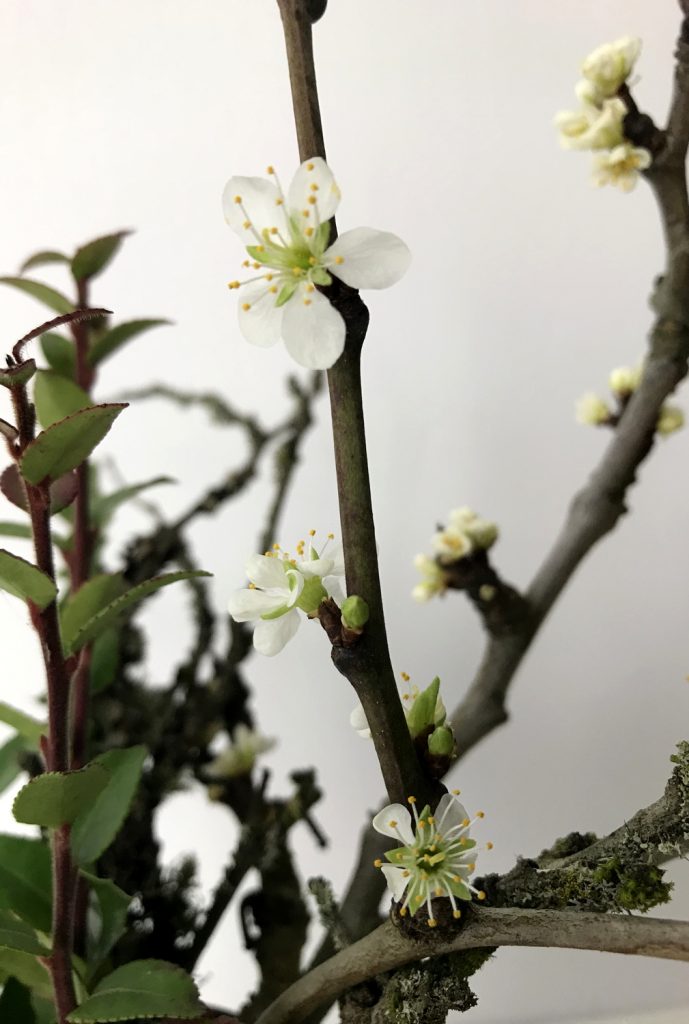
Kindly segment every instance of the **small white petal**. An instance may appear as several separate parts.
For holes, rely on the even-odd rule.
[[[333,217],[339,204],[341,194],[331,170],[322,158],[316,157],[302,163],[292,180],[287,197],[290,210],[299,217],[303,217],[303,211],[314,208],[317,212],[317,222],[316,214],[312,214],[314,228],[319,223],[323,223]]]
[[[386,288],[396,283],[406,273],[411,261],[411,253],[406,244],[395,234],[363,227],[344,232],[324,254],[323,261],[330,271],[352,288],[377,289]]]
[[[260,653],[266,656],[273,656],[279,653],[298,630],[300,623],[300,617],[296,608],[276,619],[266,620],[261,620],[256,627],[253,638],[254,648]]]
[[[343,351],[346,331],[344,320],[327,299],[318,291],[308,292],[303,285],[285,305],[282,324],[282,335],[287,349],[293,359],[301,365],[313,369],[327,369],[335,363]]]
[[[246,622],[261,618],[261,616],[272,612],[285,605],[286,601],[286,594],[268,594],[263,591],[254,589],[241,589],[231,595],[228,604],[229,613],[236,622]]]
[[[371,739],[371,734],[363,707],[359,702],[350,715],[350,723],[361,738],[367,739]]]
[[[463,821],[467,820],[468,816],[465,808],[454,795],[447,793],[442,796],[434,813],[437,830],[443,835],[448,833],[452,829],[461,825]]]
[[[332,573],[334,564],[332,558],[327,557],[305,560],[298,563],[298,569],[306,578],[319,577],[323,577]]]
[[[287,590],[288,584],[283,559],[258,554],[254,554],[248,560],[246,566],[246,573],[249,580],[262,589],[279,588]]]
[[[382,809],[374,818],[372,822],[374,829],[380,833],[394,838],[406,845],[411,847],[414,843],[414,833],[411,826],[411,816],[407,808],[401,804],[391,804]],[[390,824],[395,821],[395,825]]]
[[[260,236],[263,230],[277,227],[285,238],[289,232],[284,206],[279,204],[280,193],[275,184],[263,178],[238,176],[230,179],[225,186],[222,200],[225,219],[246,246],[258,244],[255,232]],[[247,221],[252,225],[248,228],[243,226]],[[238,197],[242,202],[235,202]]]
[[[242,287],[239,294],[238,319],[240,329],[245,339],[252,344],[262,347],[270,347],[280,340],[283,317],[283,307],[277,308],[275,304],[277,296],[269,290],[269,284],[263,281],[257,281]]]
[[[346,596],[342,585],[340,576],[331,575],[323,578],[322,583],[330,598],[339,606],[340,608]]]
[[[407,887],[411,879],[404,869],[393,865],[382,865],[381,870],[385,877],[389,889],[395,901],[399,902],[402,898]]]

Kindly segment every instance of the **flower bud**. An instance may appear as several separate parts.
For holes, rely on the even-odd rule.
[[[626,36],[612,43],[602,45],[592,52],[585,60],[582,66],[582,74],[603,96],[610,97],[616,93],[629,76],[639,55],[641,48],[641,39]]]
[[[585,425],[593,425],[597,426],[605,424],[609,421],[611,413],[609,408],[606,402],[594,393],[587,393],[578,400],[576,407],[576,417],[578,422]]]
[[[350,630],[357,631],[362,629],[368,620],[370,614],[368,605],[365,600],[355,594],[345,599],[341,607],[343,625]]]
[[[642,371],[642,367],[619,367],[611,371],[609,379],[609,386],[612,392],[620,397],[627,397],[637,389],[641,379]]]
[[[656,428],[659,434],[666,436],[680,429],[684,426],[684,414],[682,410],[676,406],[666,405],[661,408]]]
[[[416,695],[411,707],[405,712],[410,733],[413,738],[435,725],[440,725],[444,722],[446,715],[445,707],[439,695],[440,678],[436,677],[427,688]]]
[[[447,757],[451,757],[454,751],[455,742],[452,730],[447,726],[440,726],[433,731],[428,739],[428,748],[430,753],[434,756]]]
[[[491,521],[483,519],[476,519],[474,523],[467,528],[467,533],[473,543],[477,548],[488,549],[494,544],[498,537],[499,531],[497,524]]]

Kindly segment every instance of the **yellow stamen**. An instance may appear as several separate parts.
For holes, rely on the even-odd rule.
[[[247,220],[245,220],[242,225],[245,230],[249,230],[252,226],[251,222]]]
[[[470,819],[466,818],[465,817],[461,823],[462,826],[465,827],[469,826],[470,822]]]
[[[401,677],[403,681],[407,682],[411,679],[410,678],[409,674],[404,671],[401,672]]]
[[[390,820],[388,824],[390,828],[396,828],[398,824],[396,820]]]
[[[317,200],[316,196],[312,195],[308,197],[308,201],[310,205],[315,205],[317,201]]]
[[[306,290],[309,294],[315,291],[315,285],[311,284],[308,284]],[[333,539],[332,538],[333,535],[328,535],[329,539]]]
[[[301,268],[299,267],[292,267],[292,272],[295,277],[297,277],[301,276],[303,272]]]
[[[407,878],[408,877],[410,876],[410,871],[408,870],[404,870],[403,873],[403,877]]]
[[[312,163],[308,163],[306,166],[307,171],[311,171],[314,169],[315,165]]]
[[[311,191],[313,191],[315,192],[319,190],[319,186],[315,183],[312,183],[310,186]]]
[[[486,895],[485,891],[480,890],[477,894],[477,898],[482,901],[486,899]]]
[[[310,210],[306,209],[302,211],[302,215],[307,218],[310,216]]]
[[[310,299],[305,299],[304,298],[303,303],[305,306],[309,306],[312,304],[312,300]]]
[[[380,858],[376,858],[373,863],[376,868],[380,868],[382,866],[383,862]]]
[[[437,887],[434,892],[437,897],[441,897],[443,892],[442,888],[438,887]]]
[[[403,917],[407,915],[407,908],[405,907],[401,907],[399,913],[401,917]]]
[[[275,235],[279,233],[278,228],[274,226],[270,228],[270,233],[271,235]]]
[[[477,818],[482,819],[485,817],[485,813],[483,811],[479,811],[475,814]]]
[[[344,257],[343,257],[339,255],[335,257],[335,263],[339,265],[340,265],[344,263]]]
[[[311,266],[316,266],[317,262],[316,258],[314,256],[310,256],[308,261]]]
[[[310,531],[309,529],[309,536],[313,537],[316,533],[316,531],[315,529],[311,529]]]
[[[452,789],[454,790],[451,790],[452,795],[453,795],[457,796],[461,794],[461,790],[457,789]]]
[[[248,588],[251,589],[256,589],[256,584],[252,582],[250,582]]]
[[[407,798],[408,802],[408,803],[412,804],[416,803],[416,797],[414,796],[410,796]]]
[[[252,262],[254,263],[250,265],[256,270],[260,269],[261,265],[259,262]]]
[[[276,542],[272,546],[274,550],[280,550],[280,544]]]
[[[240,282],[235,280],[228,283],[228,288],[232,290],[237,289],[240,287]]]
[[[327,538],[330,540],[334,540],[334,534],[332,533],[328,533]]]
[[[237,194],[234,198],[234,203],[237,204],[241,204],[242,202],[242,197],[238,195]]]
[[[432,816],[428,816],[427,821],[428,819],[429,824],[434,824],[435,822],[435,818]]]
[[[250,310],[251,308],[251,304],[249,303],[242,303],[242,308],[245,312]]]
[[[265,251],[265,247],[262,245],[257,245],[256,247],[256,251],[260,253],[266,252]]]
[[[248,268],[251,266],[251,262],[249,260],[245,260],[242,264],[243,267]]]
[[[269,175],[274,175],[275,173],[274,167],[272,165],[268,165],[266,169],[266,173]]]
[[[275,201],[275,205],[278,206],[279,206],[283,205],[284,201],[282,198],[277,198]]]
[[[457,909],[453,911],[453,916],[456,920],[457,919],[461,918],[461,910]]]
[[[494,848],[494,844],[490,841],[486,843],[486,848],[487,850],[491,850]]]
[[[311,227],[307,227],[304,232],[305,236],[310,238],[314,233],[314,228]]]
[[[437,920],[432,918],[429,918],[427,923],[429,928],[435,928],[437,925]]]
[[[274,285],[269,288],[269,292],[273,294],[277,294],[278,292],[278,287]]]

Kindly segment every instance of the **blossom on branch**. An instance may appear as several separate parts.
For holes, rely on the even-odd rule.
[[[250,773],[258,756],[273,749],[277,743],[277,739],[266,737],[242,723],[238,723],[232,735],[232,745],[223,751],[207,766],[205,773],[211,780],[220,780]]]
[[[251,555],[245,567],[250,587],[234,592],[229,602],[229,613],[236,622],[257,622],[253,637],[254,648],[260,653],[269,656],[279,653],[296,632],[301,622],[300,611],[310,618],[315,615],[321,602],[330,597],[339,604],[344,596],[340,580],[344,575],[344,560],[341,545],[332,543],[333,535],[329,533],[327,542],[319,551],[311,539],[306,549],[306,541],[299,541],[296,550],[297,557],[293,558],[277,544],[268,553]]]
[[[683,411],[679,407],[668,405],[664,405],[661,409],[656,428],[659,434],[666,436],[679,430],[684,426],[685,419]]]
[[[625,82],[631,73],[640,53],[642,44],[640,38],[625,36],[611,43],[601,45],[588,55],[582,65],[582,74],[602,98],[614,96]]]
[[[579,398],[576,404],[576,418],[578,422],[584,425],[588,425],[599,426],[608,423],[612,417],[612,413],[606,402],[593,392],[588,392]]]
[[[631,191],[635,186],[638,179],[638,172],[649,167],[652,159],[649,151],[643,148],[634,146],[629,142],[625,141],[607,153],[597,154],[594,159],[593,182],[599,187],[609,184],[614,185],[626,192]]]
[[[254,177],[232,177],[222,193],[225,219],[244,243],[249,258],[242,265],[260,272],[245,281],[233,280],[228,287],[242,290],[238,313],[240,329],[248,342],[267,348],[282,338],[291,356],[301,365],[315,369],[329,368],[337,361],[344,348],[346,328],[343,318],[320,289],[332,285],[332,274],[354,289],[381,289],[395,284],[407,270],[412,257],[406,244],[394,234],[363,227],[346,231],[330,244],[333,217],[340,201],[340,190],[325,160],[315,156],[300,165],[285,195],[272,165],[266,170],[272,180]]]
[[[402,804],[393,804],[385,807],[374,817],[372,825],[379,833],[397,839],[402,845],[385,853],[388,865],[377,859],[374,865],[382,870],[395,902],[402,902],[399,912],[403,917],[408,911],[414,916],[422,906],[427,908],[429,928],[438,925],[433,908],[433,898],[450,899],[454,918],[462,917],[458,901],[471,901],[473,895],[483,900],[486,894],[472,885],[469,879],[475,868],[475,841],[470,838],[470,826],[485,815],[480,811],[472,821],[455,793],[442,795],[434,815],[427,805],[418,815],[415,797],[408,798],[413,814]]]

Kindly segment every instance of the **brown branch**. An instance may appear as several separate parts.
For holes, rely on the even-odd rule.
[[[473,908],[467,921],[456,936],[451,938],[434,937],[410,939],[389,922],[304,976],[275,1001],[259,1019],[258,1024],[296,1024],[323,1004],[336,998],[349,988],[377,975],[422,959],[470,949],[505,946],[528,946],[584,949],[678,960],[689,961],[689,922],[564,911]]]
[[[328,289],[328,297],[343,318],[347,329],[345,351],[328,373],[339,500],[348,594],[357,594],[369,604],[370,618],[361,642],[353,647],[332,647],[332,657],[337,668],[355,688],[369,723],[383,777],[391,801],[403,801],[412,794],[435,805],[441,789],[425,776],[412,745],[398,693],[387,642],[379,574],[366,445],[359,357],[368,326],[368,311],[357,292],[336,282]],[[311,22],[306,0],[278,0],[284,31],[300,155],[302,160],[325,155],[313,54]],[[331,234],[337,234],[334,220]]]

